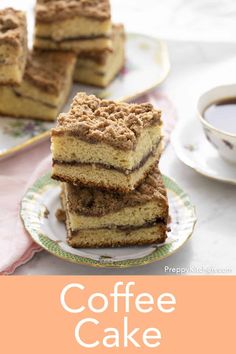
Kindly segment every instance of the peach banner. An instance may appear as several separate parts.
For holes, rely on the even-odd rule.
[[[235,334],[236,296],[235,277],[156,277],[152,276],[114,277],[52,277],[48,276],[28,277],[12,277],[0,277],[0,292],[1,296],[0,309],[0,352],[8,354],[19,353],[26,354],[51,353],[56,354],[93,353],[131,353],[192,354],[198,353],[231,354],[236,353]]]

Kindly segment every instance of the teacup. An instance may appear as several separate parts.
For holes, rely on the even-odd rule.
[[[204,114],[207,108],[216,103],[221,102],[225,100],[235,99],[236,103],[236,83],[231,85],[219,86],[212,89],[206,92],[199,98],[197,106],[198,116],[203,127],[205,135],[208,140],[217,150],[220,156],[227,161],[232,163],[236,163],[236,133],[227,132],[227,127],[223,129],[216,127],[207,121]],[[226,120],[223,124],[227,124]],[[236,115],[235,117],[235,124],[236,122]]]

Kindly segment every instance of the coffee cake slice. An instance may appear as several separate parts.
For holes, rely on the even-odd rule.
[[[17,11],[11,8],[7,8],[0,11],[0,85],[5,84],[16,85],[21,83],[24,72],[26,62],[27,52],[27,30],[26,17],[25,13],[21,11]]]
[[[85,51],[80,53],[77,59],[74,76],[74,81],[82,83],[96,86],[101,87],[106,87],[115,77],[121,70],[123,68],[125,59],[125,36],[124,29],[123,25],[113,25],[112,36],[112,50]]]
[[[54,50],[54,49],[67,50],[73,51],[78,53],[83,50],[88,50],[105,49],[111,47],[111,41],[110,37],[111,31],[111,17],[109,0],[38,0],[36,7],[36,21],[34,47],[38,48]]]
[[[0,86],[0,115],[12,116],[20,118],[32,118],[46,120],[55,120],[65,102],[72,86],[74,68],[76,60],[76,54],[69,52],[45,52],[36,51],[29,53],[26,67],[22,83],[18,86]]]
[[[57,126],[51,132],[51,140],[53,161],[52,178],[78,185],[94,186],[100,188],[117,190],[124,193],[131,191],[139,184],[154,167],[159,159],[162,149],[161,124],[161,112],[148,103],[144,104],[131,104],[98,99],[93,95],[88,96],[84,93],[78,93],[74,99],[70,111],[66,114],[61,114],[57,121]]]
[[[68,242],[73,247],[112,247],[117,246],[140,245],[155,243],[163,243],[166,238],[168,215],[168,204],[165,187],[159,170],[156,167],[153,172],[149,175],[137,189],[127,194],[120,194],[113,192],[97,190],[92,188],[78,187],[65,183],[62,184],[62,203],[65,214]]]

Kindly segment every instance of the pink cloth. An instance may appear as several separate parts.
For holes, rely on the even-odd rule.
[[[50,149],[49,139],[31,149],[28,149],[9,158],[0,162],[0,274],[12,274],[18,266],[28,261],[37,252],[41,250],[39,246],[35,244],[25,231],[19,215],[20,200],[27,189],[37,178],[39,176],[45,173],[50,167],[49,149]]]
[[[27,262],[33,257],[35,253],[41,250],[39,246],[35,244],[24,229],[19,215],[20,201],[28,187],[40,176],[50,169],[51,162],[49,138],[33,148],[25,150],[20,153],[0,162],[0,274],[5,275],[13,273],[17,267]],[[148,95],[146,95],[138,100],[140,102],[149,101],[161,109],[162,109],[166,142],[169,138],[171,132],[174,126],[176,114],[173,106],[166,96],[158,91],[154,91]]]

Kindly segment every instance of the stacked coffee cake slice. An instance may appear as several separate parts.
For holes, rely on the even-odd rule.
[[[111,39],[110,37],[112,28],[110,6],[109,0],[37,0],[36,7],[36,16],[35,37],[34,46],[41,49],[46,49],[67,50],[79,53],[82,51],[95,50],[97,49],[102,50],[111,48]]]
[[[35,24],[33,50],[28,50],[27,37],[27,20],[24,12],[8,8],[0,11],[0,116],[7,116],[19,118],[28,118],[53,121],[63,109],[71,90],[74,81],[84,84],[92,85],[104,88],[114,79],[124,66],[125,56],[125,38],[123,25],[113,25],[111,18],[110,1],[105,0],[37,0],[35,8]]]
[[[24,12],[15,10],[10,7],[0,11],[0,115],[21,118],[31,118],[45,120],[55,120],[66,101],[72,86],[75,65],[76,63],[76,54],[72,52],[54,51],[28,50],[27,41],[27,26],[26,15]]]
[[[168,203],[165,188],[157,166],[162,151],[161,120],[161,112],[148,103],[144,104],[132,104],[102,100],[92,95],[88,96],[84,93],[78,93],[74,99],[69,112],[59,116],[56,127],[52,131],[51,137],[53,161],[52,177],[63,182],[61,195],[62,205],[65,214],[68,242],[72,247],[99,247],[137,245],[155,243],[163,243],[166,238],[168,211]]]
[[[76,53],[77,58],[77,62],[74,74],[74,81],[79,83],[92,85],[100,87],[105,87],[111,82],[124,66],[125,38],[123,25],[112,25],[110,2],[109,0],[37,0],[36,7],[36,20],[34,40],[34,48],[42,50],[51,50],[70,51]]]

